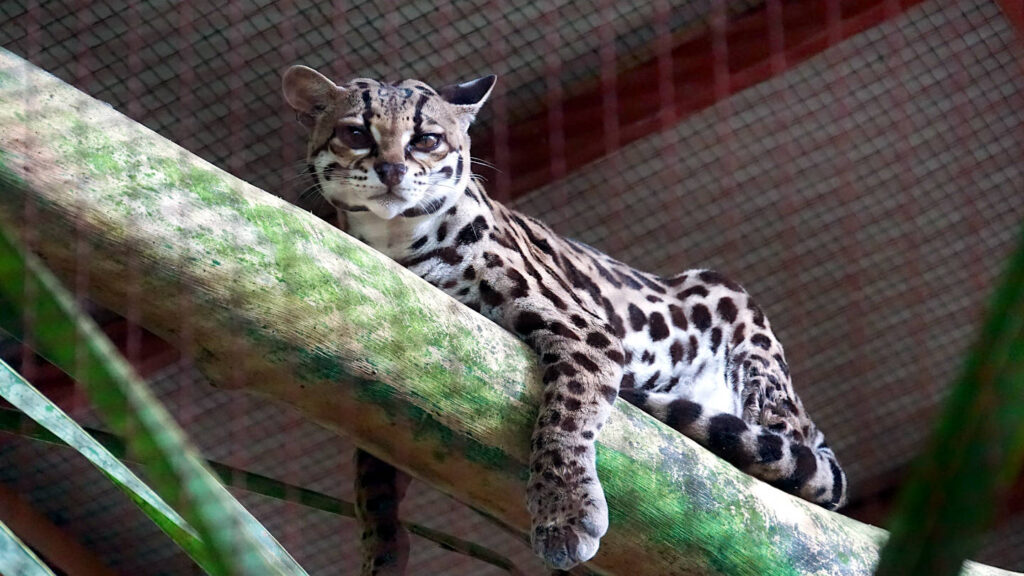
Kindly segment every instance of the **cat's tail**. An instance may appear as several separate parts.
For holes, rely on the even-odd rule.
[[[743,471],[780,489],[831,510],[836,510],[845,504],[847,487],[846,477],[834,453],[826,444],[822,433],[817,432],[804,443],[759,425],[748,423],[732,414],[707,412],[697,403],[668,394],[658,393],[633,388],[620,390],[619,396],[692,439]]]

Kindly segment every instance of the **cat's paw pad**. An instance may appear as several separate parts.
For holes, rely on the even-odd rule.
[[[566,570],[590,559],[597,553],[601,536],[608,530],[607,507],[600,485],[592,486],[581,486],[574,497],[566,498],[567,494],[553,494],[554,490],[538,490],[539,494],[530,494],[539,498],[535,512],[531,537],[533,549],[551,568]]]

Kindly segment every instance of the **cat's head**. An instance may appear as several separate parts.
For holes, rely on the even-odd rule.
[[[284,97],[310,132],[307,160],[314,170],[325,198],[339,209],[351,212],[368,211],[381,218],[414,217],[436,212],[452,198],[463,193],[470,177],[469,126],[490,93],[496,79],[494,75],[436,90],[419,81],[409,80],[393,85],[367,79],[357,79],[343,85],[337,85],[316,71],[303,66],[292,66],[283,76]]]

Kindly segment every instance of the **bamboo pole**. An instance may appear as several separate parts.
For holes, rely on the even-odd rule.
[[[216,384],[265,394],[289,404],[326,427],[350,435],[361,446],[454,497],[525,533],[529,525],[524,496],[529,439],[541,390],[536,358],[523,343],[384,257],[314,217],[231,176],[11,54],[0,49],[0,222],[15,229],[62,279],[79,286],[87,282],[89,297],[120,313],[138,317],[142,325],[179,346],[198,361]],[[875,564],[886,532],[795,499],[732,468],[692,442],[620,401],[598,440],[599,474],[609,498],[611,527],[590,567],[605,573],[625,575],[868,575]],[[998,569],[969,563],[965,575],[1010,574]]]

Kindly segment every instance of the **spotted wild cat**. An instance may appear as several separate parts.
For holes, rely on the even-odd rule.
[[[831,510],[845,501],[846,479],[821,431],[813,424],[793,389],[783,351],[761,309],[739,285],[711,270],[693,270],[666,278],[635,270],[588,246],[559,236],[544,224],[493,202],[471,176],[468,128],[496,82],[494,75],[437,90],[412,79],[393,85],[361,78],[339,86],[310,68],[295,65],[283,75],[284,96],[310,131],[307,155],[324,197],[347,218],[346,230],[468,306],[516,334],[535,349],[542,364],[545,390],[532,439],[527,505],[532,518],[532,548],[551,566],[563,570],[593,557],[608,526],[607,506],[595,464],[595,441],[617,396],[631,402],[750,474]],[[407,537],[397,522],[397,504],[408,480],[385,464],[362,452],[358,457],[365,574],[401,574],[406,562]]]

